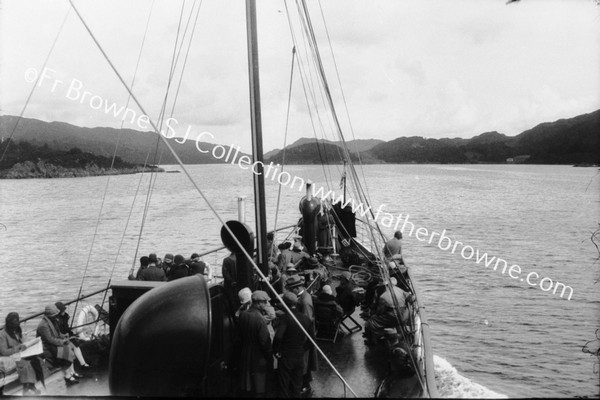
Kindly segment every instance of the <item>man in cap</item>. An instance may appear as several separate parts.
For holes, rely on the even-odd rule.
[[[387,260],[397,260],[401,263],[402,257],[402,251],[401,240],[403,237],[401,231],[396,231],[393,238],[386,242],[383,249],[383,253]]]
[[[296,398],[300,396],[302,387],[302,380],[304,369],[304,353],[312,347],[312,343],[307,338],[305,334],[302,330],[289,314],[285,313],[279,320],[279,325],[273,343],[273,351],[278,361],[278,380],[281,397],[291,397]],[[293,315],[309,335],[314,339],[314,332],[312,324],[309,318],[297,310],[298,297],[292,292],[286,292],[283,296],[283,301],[291,310]]]
[[[304,278],[298,275],[293,275],[287,279],[286,284],[287,289],[298,297],[298,302],[297,307],[298,311],[304,314],[310,319],[313,330],[315,326],[314,309],[312,298],[312,296],[306,291]],[[310,384],[312,377],[311,371],[318,369],[318,360],[316,351],[313,347],[310,351],[306,351],[304,357],[305,362],[303,375],[302,390],[302,395],[311,392]]]
[[[179,254],[174,257],[173,265],[167,275],[168,281],[172,281],[178,279],[189,276],[189,268],[185,261],[184,257]]]
[[[252,293],[251,298],[252,303],[249,309],[240,313],[239,318],[239,326],[242,333],[242,348],[240,360],[241,374],[241,388],[248,394],[253,394],[257,397],[263,396],[266,391],[266,380],[268,367],[272,360],[272,344],[266,322],[263,316],[265,310],[270,299],[267,293],[263,291],[258,290]]]
[[[198,253],[193,253],[190,258],[188,265],[190,269],[190,270],[189,274],[192,275],[199,274],[207,276],[209,275],[208,270],[206,263],[202,261]]]
[[[374,314],[365,322],[365,336],[367,340],[367,344],[376,344],[377,337],[382,334],[385,328],[395,328],[398,324],[398,316],[400,319],[400,323],[405,324],[408,318],[408,310],[406,304],[414,299],[410,293],[404,291],[398,287],[396,278],[392,277],[389,283],[384,284],[386,288],[377,301],[377,307]],[[399,307],[397,311],[395,305],[394,296]],[[392,290],[389,289],[391,284]]]
[[[162,263],[162,267],[165,272],[165,275],[168,276],[171,268],[173,267],[173,262],[174,258],[173,254],[169,253],[167,253],[164,258]]]
[[[293,238],[294,241],[290,255],[289,262],[296,264],[301,260],[306,260],[306,263],[310,259],[310,255],[303,250],[304,247],[302,243],[302,236],[294,235]]]

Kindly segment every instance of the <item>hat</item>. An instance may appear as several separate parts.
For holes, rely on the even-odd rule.
[[[184,259],[185,260],[183,256],[179,254],[177,255],[176,255],[174,259],[174,263],[178,265],[179,264],[183,263]]]
[[[253,292],[251,296],[251,301],[254,302],[263,301],[267,302],[271,299],[270,298],[267,293],[261,290],[257,290]]]
[[[317,258],[315,257],[311,257],[309,260],[309,265],[314,266],[318,266],[319,264],[319,262]]]
[[[59,310],[56,305],[52,304],[45,306],[45,310],[44,312],[45,316],[52,317],[58,315],[60,311]]]
[[[343,278],[347,280],[348,281],[352,280],[351,279],[351,273],[347,271],[345,271],[341,273],[340,278]]]
[[[296,287],[303,286],[305,282],[304,278],[298,275],[293,275],[286,280],[286,286],[291,289]]]
[[[249,288],[245,287],[238,292],[238,297],[241,304],[243,304],[247,303],[251,301],[252,292]]]
[[[302,239],[302,236],[298,234],[295,234],[291,236],[291,239],[294,240],[298,239]]]
[[[168,263],[172,262],[174,257],[173,256],[171,253],[167,253],[164,258],[164,262],[168,262]]]
[[[150,262],[157,263],[158,261],[157,257],[155,253],[150,253],[148,257]]]
[[[333,295],[332,289],[330,285],[325,285],[322,287],[322,291],[327,294],[329,295]]]
[[[199,254],[197,253],[193,253],[190,258],[192,259],[199,258]]]
[[[286,305],[291,308],[292,307],[296,306],[297,302],[298,304],[298,299],[296,295],[294,293],[290,292],[287,292],[283,294],[283,300]]]
[[[294,263],[288,263],[286,267],[286,272],[297,272],[297,270]]]
[[[56,302],[55,305],[61,313],[62,312],[66,310],[66,306],[61,302]]]

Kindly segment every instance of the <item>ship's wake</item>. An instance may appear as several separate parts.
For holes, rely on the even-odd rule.
[[[460,374],[448,361],[441,357],[434,355],[434,360],[436,380],[438,391],[440,396],[446,398],[508,398],[508,396],[493,391],[481,385],[474,382]]]

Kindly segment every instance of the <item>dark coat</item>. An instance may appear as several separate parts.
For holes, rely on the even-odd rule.
[[[206,270],[206,265],[207,264],[202,261],[196,261],[198,262],[193,262],[189,263],[190,270],[189,271],[189,275],[201,274],[204,275]]]
[[[158,267],[155,265],[151,265],[147,268],[140,271],[138,279],[142,281],[167,281],[166,275],[163,269]]]
[[[58,325],[49,318],[44,316],[38,325],[36,333],[38,337],[41,337],[43,346],[42,358],[56,358],[57,352],[57,348],[68,343],[67,335],[61,334]]]
[[[18,335],[14,338],[8,334],[5,329],[0,332],[0,356],[9,356],[19,352],[19,347],[22,343],[22,337]]]
[[[167,278],[168,281],[172,281],[178,279],[189,276],[189,268],[187,264],[183,263],[175,266],[170,269]]]
[[[306,337],[304,333],[290,315],[286,313],[280,317],[273,343],[273,353],[281,353],[282,358],[297,358],[302,359],[305,351],[311,349],[312,343]],[[314,338],[314,331],[311,320],[305,315],[294,309],[293,314],[298,320],[304,329]]]
[[[321,291],[315,300],[315,307],[317,307],[317,303],[333,306],[335,306],[336,311],[336,315],[339,319],[344,313],[342,307],[336,302],[335,297],[326,293],[322,292]]]
[[[242,334],[242,349],[240,359],[240,363],[242,383],[242,389],[246,391],[250,391],[254,389],[252,384],[253,380],[253,374],[266,374],[268,367],[272,361],[272,345],[266,321],[262,315],[260,310],[254,307],[250,307],[247,311],[241,312],[239,318],[239,327]]]
[[[337,303],[341,306],[345,314],[348,314],[353,312],[356,306],[355,298],[349,285],[339,285],[336,290],[336,299]]]

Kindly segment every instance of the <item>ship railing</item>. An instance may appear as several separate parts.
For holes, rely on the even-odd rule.
[[[78,306],[80,312],[87,309],[92,308],[97,304],[102,304],[103,295],[109,289],[105,287],[89,293],[82,295],[78,298],[63,302],[66,307],[78,301],[82,302]],[[20,319],[21,329],[22,329],[24,338],[28,340],[36,336],[36,331],[40,321],[44,314],[44,311],[32,314]],[[89,320],[80,326],[75,322],[79,320],[79,314],[77,315],[71,315],[72,321],[72,330],[76,332],[82,331],[84,335],[89,337],[95,331],[100,334],[109,333],[103,328],[98,329],[95,325],[96,320],[92,321]],[[4,330],[4,325],[0,326],[0,330]]]
[[[413,327],[413,345],[417,350],[417,365],[422,376],[424,376],[427,393],[429,397],[434,398],[439,397],[435,380],[435,376],[433,356],[433,351],[430,340],[430,330],[423,306],[419,303],[420,299],[418,291],[414,281],[409,275],[408,283],[413,294],[414,294],[415,300],[411,308],[411,323]],[[373,247],[373,243],[376,242],[372,237],[371,228],[366,221],[356,218],[356,231],[357,235],[356,239],[362,243],[370,243],[374,251],[377,251]]]

